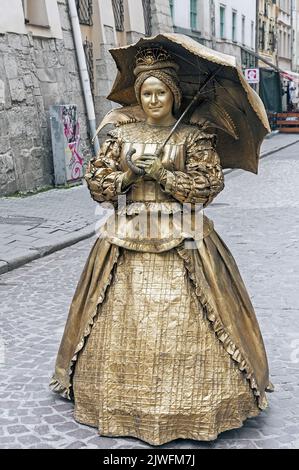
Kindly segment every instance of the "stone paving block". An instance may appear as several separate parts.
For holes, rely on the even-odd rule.
[[[8,415],[11,416],[16,416],[20,417],[27,416],[29,412],[29,410],[27,409],[23,409],[17,408],[19,409],[12,409],[8,411]]]
[[[1,437],[1,447],[3,448],[4,445],[8,444],[12,444],[16,442],[16,437],[14,436],[3,436],[5,437]]]
[[[34,416],[25,416],[20,418],[20,422],[23,424],[29,424],[27,425],[34,424],[39,424],[41,420],[40,417]]]
[[[7,429],[8,433],[13,435],[18,434],[29,432],[29,430],[26,426],[22,425],[17,425],[13,426],[8,426]]]
[[[45,435],[49,435],[50,431],[50,429],[48,425],[42,424],[38,424],[40,425],[34,426],[34,430],[37,434],[41,436]]]
[[[54,427],[57,431],[66,432],[79,429],[78,428],[78,425],[71,421],[63,424],[55,425]]]
[[[66,449],[77,449],[86,448],[86,444],[84,442],[78,441],[76,441],[66,446]]]
[[[87,440],[86,442],[88,446],[91,445],[91,446],[95,445],[100,449],[107,449],[116,448],[117,444],[117,439],[110,438],[106,437],[102,437],[102,438],[98,435],[97,435],[91,439]],[[97,433],[96,429],[95,432],[96,433]]]
[[[35,444],[28,447],[28,448],[33,449],[54,449],[56,448],[48,444],[44,443],[39,443],[41,444]]]
[[[254,441],[258,449],[279,449],[281,444],[280,443],[278,439],[268,439],[266,440]]]
[[[55,424],[60,423],[65,421],[65,418],[63,416],[59,415],[49,415],[51,416],[46,416],[42,419],[47,423],[51,424]]]
[[[19,443],[25,446],[35,445],[40,442],[40,437],[39,439],[36,435],[30,434],[27,435],[19,436],[17,439]]]
[[[84,429],[79,429],[75,431],[73,431],[68,433],[68,436],[74,437],[78,439],[86,439],[86,438],[94,436],[97,431],[95,430],[97,429],[92,430]]]

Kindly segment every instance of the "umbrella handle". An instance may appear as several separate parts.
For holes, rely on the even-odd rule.
[[[134,164],[131,159],[132,159],[133,154],[136,153],[136,149],[134,148],[133,148],[129,150],[126,155],[126,161],[128,166],[133,172],[139,176],[141,176],[145,174],[145,170],[138,167],[135,165]]]

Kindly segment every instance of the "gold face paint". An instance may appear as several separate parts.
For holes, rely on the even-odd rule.
[[[144,82],[141,88],[141,103],[144,111],[147,117],[147,122],[150,124],[165,126],[174,124],[175,120],[172,111],[174,99],[171,90],[162,81],[155,77],[149,77]]]

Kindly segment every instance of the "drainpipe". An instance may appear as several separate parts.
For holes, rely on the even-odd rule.
[[[260,4],[260,0],[256,0],[256,8],[255,27],[256,25],[255,34],[255,68],[259,68],[259,61],[258,57],[259,51],[260,32],[259,31],[259,14]],[[259,83],[258,83],[254,85],[254,89],[259,95],[260,85]]]
[[[259,39],[260,41],[259,32],[259,0],[256,0],[256,22],[255,20],[256,25],[255,46],[256,60],[255,67],[258,68],[258,58],[257,56],[259,52]]]
[[[216,36],[215,11],[215,4],[214,0],[210,0],[210,23],[211,33],[212,45],[212,49],[216,50]]]
[[[90,82],[82,40],[80,26],[77,11],[75,0],[68,0],[69,12],[70,17],[72,26],[72,29],[75,46],[79,68],[80,75],[82,84],[85,103],[88,117],[89,127],[91,138],[96,134],[96,120],[93,100],[91,91]],[[93,145],[95,155],[97,155],[99,148],[99,144],[97,136],[94,140]]]
[[[295,8],[294,0],[291,0],[291,19],[290,17],[291,23],[291,69],[293,72],[294,68],[294,31],[294,11],[296,11]]]

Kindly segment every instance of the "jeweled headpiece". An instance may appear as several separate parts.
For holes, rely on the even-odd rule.
[[[153,46],[151,47],[139,48],[135,58],[135,65],[134,74],[136,77],[139,73],[151,70],[157,70],[167,68],[173,69],[178,72],[179,67],[173,60],[169,52],[161,46]]]
[[[181,104],[182,95],[179,84],[179,79],[177,73],[180,67],[173,60],[169,52],[161,46],[152,45],[151,47],[144,47],[139,49],[135,58],[135,62],[134,75],[136,76],[135,85],[135,91],[137,100],[141,105],[140,94],[141,86],[146,79],[153,76],[159,79],[167,85],[173,93],[174,99],[174,111],[178,111]]]

